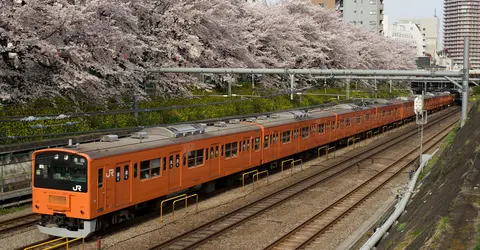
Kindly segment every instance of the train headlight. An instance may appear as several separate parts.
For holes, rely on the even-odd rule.
[[[58,160],[59,156],[58,154],[55,154],[54,157],[55,160]]]
[[[67,155],[65,155],[64,158],[64,160],[68,160],[69,156]]]

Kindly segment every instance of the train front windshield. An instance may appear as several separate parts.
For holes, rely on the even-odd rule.
[[[84,157],[69,153],[63,152],[49,152],[47,153],[40,153],[35,156],[34,187],[61,190],[80,192],[87,192],[87,159]]]

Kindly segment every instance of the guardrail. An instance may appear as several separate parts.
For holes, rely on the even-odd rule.
[[[246,191],[245,190],[244,179],[245,175],[253,173],[258,173],[258,170],[253,170],[242,174],[242,192]]]
[[[65,242],[60,243],[56,245],[49,247],[43,249],[45,250],[49,250],[58,248],[65,245],[67,250],[69,249],[69,244],[77,241],[82,240],[82,249],[85,249],[85,242],[83,237],[79,237],[71,240],[70,241],[68,237],[63,237],[61,238],[60,238],[49,241],[36,245],[25,248],[24,250],[28,250],[37,248],[57,242],[61,240],[65,240]]]
[[[325,151],[327,155],[328,153],[328,144],[327,146],[323,146],[317,149],[317,153],[318,157],[320,157],[321,151],[323,148]]]
[[[302,159],[297,159],[299,160],[292,161],[291,164],[291,175],[295,174],[294,173],[295,165],[296,162],[300,162],[300,168],[302,172],[303,170],[303,163]]]
[[[257,183],[259,180],[259,175],[265,173],[267,174],[267,186],[269,183],[269,174],[268,170],[265,170],[254,174],[253,177],[253,181],[252,186],[253,184],[253,190],[255,190],[255,175],[257,178]]]
[[[196,213],[198,213],[198,195],[196,194],[191,194],[193,195],[183,197],[174,201],[172,207],[172,222],[174,219],[175,203],[180,201],[185,200],[185,208],[189,207],[188,206],[188,199],[192,197],[196,197]]]
[[[284,164],[291,161],[295,161],[294,160],[293,158],[289,159],[288,159],[281,162],[281,172],[283,172],[284,168]]]
[[[330,147],[326,150],[328,150],[327,153],[327,159],[329,159],[328,156],[329,155],[328,152],[333,149],[333,154],[334,154],[333,158],[335,158],[335,154],[336,150],[335,152],[336,147],[334,146],[332,147]]]
[[[163,223],[163,206],[164,202],[165,202],[176,199],[182,197],[186,197],[187,195],[185,194],[181,194],[183,195],[180,195],[164,200],[163,199],[160,205],[160,223]],[[185,201],[185,205],[187,206],[187,201]]]

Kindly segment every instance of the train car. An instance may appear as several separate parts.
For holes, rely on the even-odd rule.
[[[380,100],[365,102],[361,105],[347,104],[338,105],[330,108],[304,111],[281,112],[268,116],[262,116],[241,121],[218,122],[212,126],[198,124],[148,128],[129,137],[119,138],[114,135],[103,136],[102,141],[69,146],[64,148],[53,148],[36,151],[32,156],[32,211],[42,215],[38,227],[41,232],[54,236],[67,237],[85,237],[110,225],[133,218],[137,209],[158,205],[161,198],[176,193],[182,192],[201,185],[208,185],[221,178],[228,177],[259,166],[276,167],[280,159],[368,131],[411,118],[414,114],[412,97],[388,101]],[[453,100],[450,94],[425,97],[425,108],[431,111],[439,110],[452,104]]]

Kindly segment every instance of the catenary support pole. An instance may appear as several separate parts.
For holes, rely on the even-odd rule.
[[[290,96],[290,100],[293,100],[294,92],[293,94],[294,90],[294,74],[290,74],[290,92],[291,92]]]
[[[347,78],[345,82],[346,88],[346,100],[350,100],[350,79]]]
[[[389,80],[389,93],[392,93],[392,80]]]
[[[463,79],[462,100],[462,108],[461,127],[464,127],[467,117],[468,94],[469,70],[469,39],[467,36],[464,40],[464,44],[463,71]]]
[[[252,96],[254,93],[255,84],[254,79],[254,75],[253,73],[251,77],[252,81]]]

